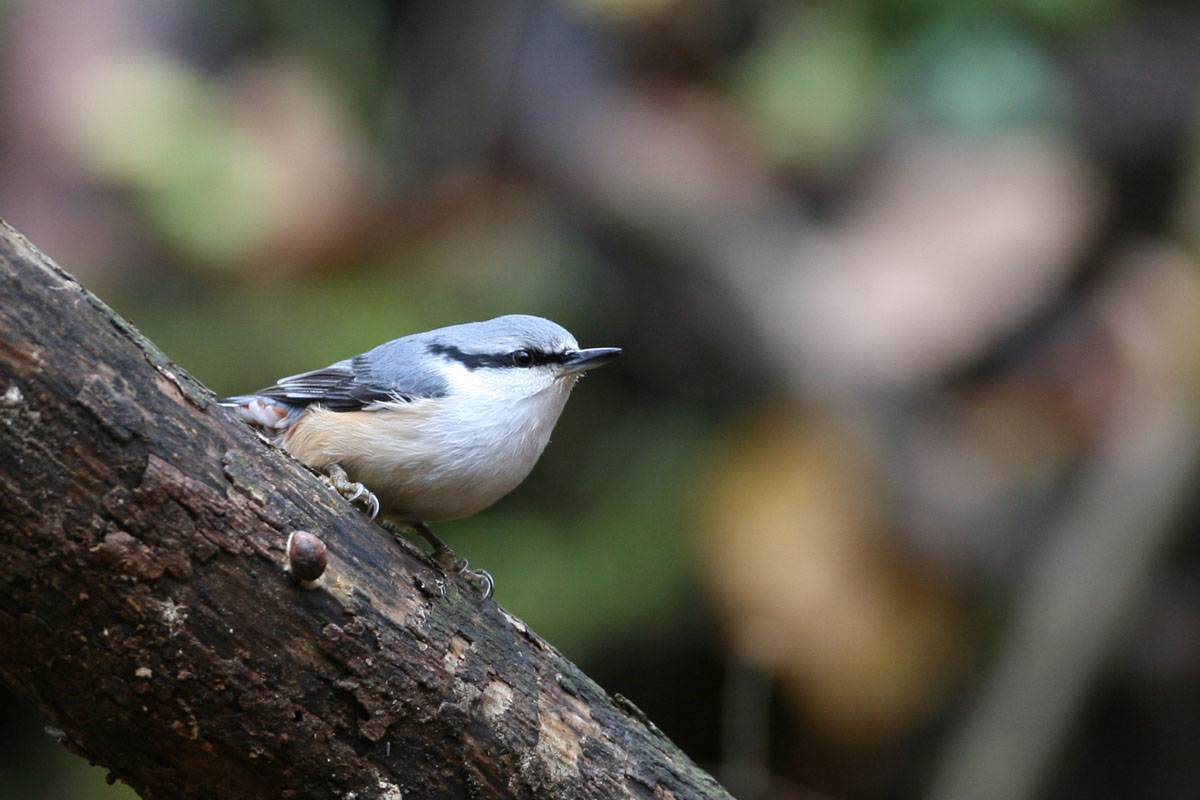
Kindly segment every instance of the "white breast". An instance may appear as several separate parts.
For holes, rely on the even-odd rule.
[[[395,520],[431,522],[466,517],[488,507],[517,486],[530,472],[548,442],[574,381],[558,380],[540,392],[515,401],[488,395],[456,393],[444,398],[397,403],[377,410],[350,412],[310,411],[281,438],[285,447],[304,462],[318,468],[335,461],[344,466],[351,478],[362,482],[380,498],[383,515]]]

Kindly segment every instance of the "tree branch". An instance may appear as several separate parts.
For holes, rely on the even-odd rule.
[[[455,577],[446,578],[415,549],[398,544],[321,484],[311,473],[213,404],[211,394],[10,227],[0,222],[0,564],[0,679],[38,704],[70,749],[106,767],[146,798],[378,797],[383,798],[729,798],[726,793],[626,702],[619,703],[524,625]],[[313,531],[328,547],[328,568],[317,587],[305,591],[283,573],[285,541],[296,530]]]

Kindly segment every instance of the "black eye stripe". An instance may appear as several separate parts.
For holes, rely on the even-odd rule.
[[[505,354],[475,353],[468,353],[455,346],[435,343],[428,346],[428,352],[461,363],[470,371],[483,367],[500,368],[524,367],[525,368],[550,364],[563,364],[567,359],[567,354],[560,352],[545,352],[537,349],[523,348]],[[529,363],[518,364],[516,357],[521,352],[529,354],[530,359]]]
[[[540,366],[550,364],[561,364],[565,362],[567,357],[565,353],[559,352],[552,352],[548,353],[537,349],[523,349],[514,352],[510,357],[512,363],[525,367]]]

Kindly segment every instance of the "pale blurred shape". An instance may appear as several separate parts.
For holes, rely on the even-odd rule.
[[[581,111],[570,130],[579,138],[557,142],[572,152],[559,154],[572,182],[594,194],[606,208],[623,219],[666,236],[693,236],[697,225],[717,221],[763,204],[769,193],[760,178],[765,165],[748,129],[726,111],[720,99],[700,92],[686,92],[667,97],[652,98],[632,92],[613,91],[595,96]],[[581,142],[587,146],[576,151]]]
[[[123,199],[91,190],[69,145],[72,103],[78,98],[77,83],[97,62],[132,50],[145,49],[170,29],[180,10],[173,5],[146,0],[41,0],[17,4],[4,20],[4,48],[0,53],[0,93],[4,145],[0,150],[5,179],[0,185],[0,202],[6,210],[6,218],[93,288],[101,292],[115,267],[122,266],[131,241],[136,239]]]
[[[1152,392],[1165,391],[1200,398],[1200,265],[1194,255],[1162,242],[1152,241],[1128,247],[1116,256],[1115,276],[1096,300],[1097,310],[1113,328],[1119,339],[1131,384],[1137,384]]]
[[[268,199],[265,165],[257,157],[252,139],[223,120],[220,90],[179,61],[163,54],[131,52],[101,61],[78,75],[67,112],[60,124],[85,169],[102,181],[131,189],[143,199],[142,208],[166,240],[205,263],[225,263],[260,245],[268,229],[262,213]]]
[[[734,657],[783,680],[795,705],[830,739],[855,748],[900,733],[924,718],[938,694],[938,686],[955,661],[958,613],[954,596],[915,571],[890,547],[881,524],[881,508],[872,500],[880,493],[867,471],[868,462],[859,438],[832,421],[804,421],[788,412],[772,411],[755,418],[719,452],[719,471],[710,476],[699,523],[703,571]]]
[[[338,248],[346,238],[355,236],[364,216],[374,217],[374,208],[387,191],[382,156],[374,151],[365,132],[340,101],[334,89],[321,76],[299,62],[284,58],[250,61],[232,75],[227,100],[235,126],[253,140],[265,179],[266,206],[262,211],[267,232],[265,246],[269,253],[286,261],[303,258],[344,257]]]
[[[797,251],[795,268],[768,291],[753,298],[772,341],[781,344],[779,356],[799,380],[834,389],[911,387],[981,356],[988,347],[1048,303],[1072,273],[1105,205],[1103,189],[1084,160],[1062,141],[1044,137],[1024,136],[994,139],[925,140],[912,142],[891,154],[865,188],[862,201]]]
[[[132,51],[98,61],[78,75],[61,126],[81,163],[100,180],[133,190],[141,198],[144,211],[167,241],[203,264],[225,268],[256,259],[293,260],[333,248],[341,231],[374,194],[364,139],[351,127],[330,90],[309,70],[286,60],[251,62],[223,81],[204,76],[182,61],[165,53]]]
[[[6,35],[13,45],[4,57],[7,141],[4,198],[15,210],[13,221],[91,280],[94,270],[125,268],[132,250],[146,245],[145,228],[191,264],[219,269],[264,264],[275,269],[336,254],[349,232],[356,233],[381,194],[379,159],[335,90],[315,70],[286,55],[248,56],[213,72],[183,55],[189,9],[139,0],[46,0],[21,6],[7,22]]]
[[[744,57],[734,68],[732,86],[735,96],[747,107],[756,135],[776,161],[827,170],[858,153],[868,138],[875,134],[875,121],[883,82],[876,49],[867,31],[846,16],[817,6],[806,6],[784,14],[784,18],[764,31],[764,40]]]

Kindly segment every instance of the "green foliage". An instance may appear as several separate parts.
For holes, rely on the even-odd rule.
[[[777,160],[811,166],[846,159],[856,154],[872,133],[882,97],[878,47],[870,33],[843,14],[821,8],[795,8],[767,31],[762,40],[734,66],[732,87],[752,113],[758,136]]]

